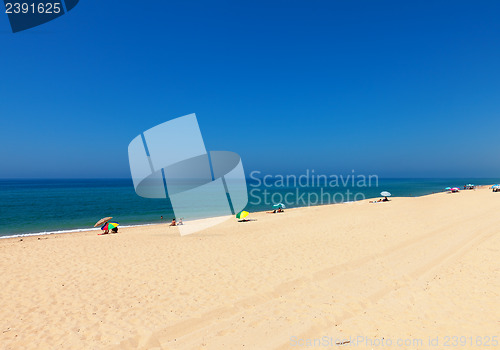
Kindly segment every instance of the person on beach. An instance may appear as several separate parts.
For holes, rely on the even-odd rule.
[[[97,234],[100,235],[104,235],[109,234],[109,230],[103,230],[103,232]]]
[[[176,222],[175,218],[173,219],[172,220],[172,221],[170,225],[171,226],[176,226]]]
[[[381,201],[386,202],[390,200],[386,197]]]
[[[285,211],[281,208],[283,207],[279,207],[278,209],[275,209],[272,211],[265,212],[268,213],[281,213]]]
[[[183,221],[182,218],[179,218],[178,223],[177,221],[177,226],[182,225],[183,225]]]
[[[163,216],[162,217],[161,215],[160,220],[163,220]]]
[[[111,232],[112,233],[116,234],[117,232],[118,234],[118,227],[116,227],[112,229]]]

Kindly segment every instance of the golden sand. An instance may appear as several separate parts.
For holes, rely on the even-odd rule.
[[[96,231],[0,240],[0,349],[346,349],[499,349],[491,338],[500,334],[500,194],[483,189],[454,194],[443,193],[417,198],[393,198],[392,202],[372,204],[365,202],[285,210],[283,214],[252,213],[253,221],[242,223],[230,220],[199,233],[181,237],[176,228],[160,225],[121,229],[117,235],[97,236]],[[466,345],[454,347],[455,335],[460,343],[466,338]],[[490,347],[479,347],[489,341]]]

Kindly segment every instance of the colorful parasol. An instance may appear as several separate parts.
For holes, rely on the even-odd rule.
[[[106,223],[103,227],[102,225],[101,230],[105,231],[107,230],[111,230],[119,226],[119,223],[115,222],[110,222]]]
[[[246,211],[243,211],[239,212],[237,215],[236,213],[236,218],[241,219],[242,219],[246,218],[249,214],[250,213]]]

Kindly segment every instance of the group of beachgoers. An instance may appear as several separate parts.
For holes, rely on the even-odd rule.
[[[183,225],[183,220],[184,219],[180,218],[176,221],[176,220],[177,219],[173,218],[169,226],[178,226]],[[162,217],[161,215],[160,220],[163,220],[163,216]]]
[[[118,233],[118,227],[114,227],[113,230],[112,228],[110,232],[107,228],[107,230],[103,230],[103,232],[99,235],[103,235],[112,233],[114,234]]]
[[[177,220],[174,218],[173,218],[169,226],[179,226],[184,225],[183,220],[184,219],[180,218]],[[282,207],[275,209],[272,211],[266,212],[269,213],[282,213],[284,212],[284,208]],[[241,222],[251,221],[243,219],[239,221],[243,221]],[[163,221],[164,217],[162,216],[161,215],[160,220]]]
[[[115,221],[109,221],[113,218],[111,217],[107,217],[100,219],[93,227],[97,227],[102,225],[101,229],[102,233],[98,233],[98,235],[106,235],[111,233],[115,234],[118,233],[118,229],[119,223]]]
[[[179,226],[184,224],[182,218],[177,219],[173,218],[169,226]],[[381,198],[377,200],[370,201],[369,203],[373,203],[388,202],[390,201],[386,195],[383,199]],[[282,213],[284,212],[284,208],[282,206],[271,211],[265,212],[268,213]],[[500,192],[500,185],[493,185],[492,188],[494,192]],[[474,189],[477,187],[474,185],[466,185],[465,184],[464,189]],[[118,232],[118,227],[116,227],[111,230],[111,233],[116,233]],[[106,234],[110,233],[107,229],[101,234]],[[162,215],[159,219],[163,221],[163,216]],[[250,221],[248,220],[241,220],[244,221]],[[458,188],[455,189],[458,190]]]
[[[373,203],[386,202],[391,201],[387,198],[389,197],[384,197],[383,199],[379,198],[381,199],[371,201],[368,203]]]

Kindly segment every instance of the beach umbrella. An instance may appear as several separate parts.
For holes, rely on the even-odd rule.
[[[279,208],[283,209],[286,208],[284,204],[282,203],[277,203],[279,204],[274,204],[273,207],[273,209],[281,209]]]
[[[115,222],[109,222],[107,223],[101,227],[101,230],[105,231],[107,230],[111,230],[119,226],[119,223]]]
[[[446,187],[445,190],[448,191],[452,190],[452,188],[450,187]]]
[[[457,187],[455,187],[451,189],[453,190],[451,191],[457,191],[461,190]]]
[[[391,196],[391,193],[387,191],[384,191],[379,194],[384,197],[388,197]]]
[[[105,223],[111,219],[113,218],[111,217],[106,217],[101,219],[93,226],[95,227],[99,226]]]
[[[239,212],[237,215],[236,213],[236,218],[241,219],[242,219],[246,218],[249,214],[250,213],[246,211],[243,211]]]

